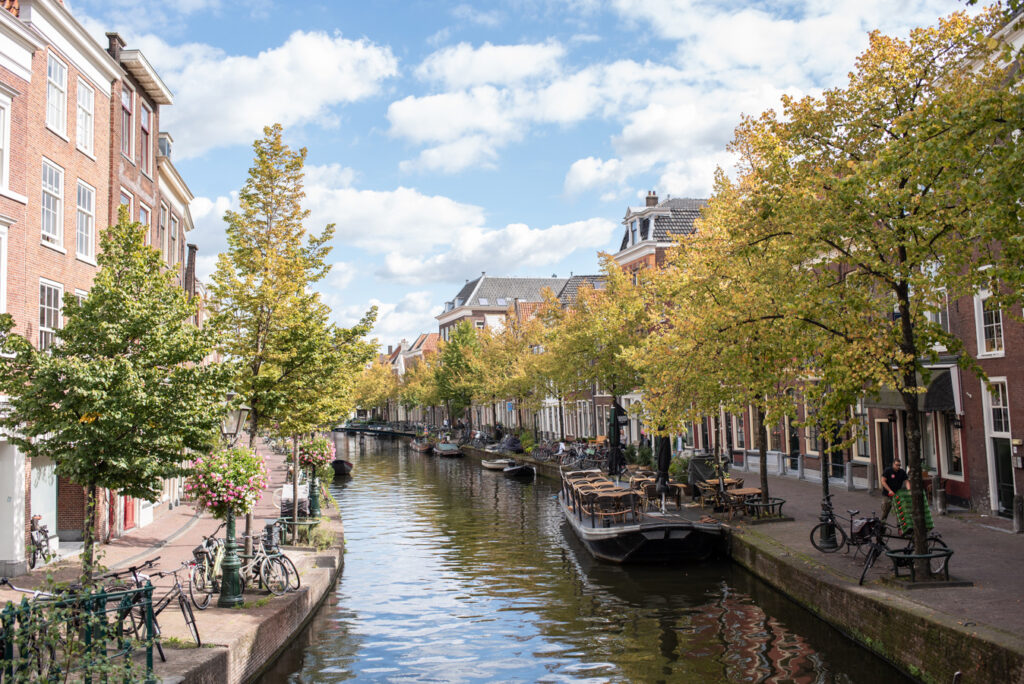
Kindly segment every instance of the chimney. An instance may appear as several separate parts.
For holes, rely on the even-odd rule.
[[[194,244],[187,244],[188,252],[186,263],[184,289],[190,298],[195,296],[196,292],[196,281],[195,274],[196,258],[198,247]]]
[[[107,32],[106,35],[108,37],[109,45],[107,51],[116,62],[120,63],[120,51],[126,46],[125,42],[117,32]]]
[[[646,207],[653,207],[658,205],[658,198],[655,192],[652,190],[647,193],[646,199]]]

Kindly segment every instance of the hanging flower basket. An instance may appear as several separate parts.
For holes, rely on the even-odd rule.
[[[197,457],[191,464],[190,472],[186,479],[185,489],[196,501],[199,506],[211,512],[215,517],[225,518],[230,512],[235,515],[251,513],[269,481],[265,461],[251,449],[244,447],[218,450],[211,454]]]
[[[301,443],[299,447],[299,459],[300,467],[310,470],[319,477],[330,469],[336,453],[334,444],[324,437],[318,437]]]

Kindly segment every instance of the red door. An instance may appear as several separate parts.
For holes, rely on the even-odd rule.
[[[134,499],[131,497],[123,496],[124,516],[124,530],[126,531],[135,527],[135,514]]]

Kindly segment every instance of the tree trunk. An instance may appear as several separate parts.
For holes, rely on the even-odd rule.
[[[96,517],[97,486],[93,484],[86,487],[86,506],[85,525],[83,530],[82,571],[81,581],[84,587],[91,588],[94,582],[93,577],[95,570],[95,539]]]
[[[906,417],[904,428],[904,437],[906,445],[906,457],[912,503],[911,518],[913,526],[913,545],[915,554],[927,554],[927,541],[928,531],[926,527],[924,486],[921,468],[921,443],[920,414],[918,406],[916,363],[917,354],[912,321],[910,316],[909,287],[906,283],[900,283],[897,290],[900,315],[901,341],[901,349],[906,359],[902,372],[903,387],[901,391]],[[916,571],[923,577],[930,577],[928,560],[918,560]]]
[[[767,504],[769,500],[768,480],[767,471],[767,446],[764,421],[764,412],[761,407],[757,407],[755,415],[755,429],[757,437],[757,444],[759,455],[761,502]]]
[[[565,441],[565,422],[564,411],[563,398],[559,395],[559,412],[559,417],[560,441]]]
[[[293,446],[292,460],[293,500],[293,524],[292,536],[293,542],[297,541],[299,510],[299,461],[298,436],[292,436]]]

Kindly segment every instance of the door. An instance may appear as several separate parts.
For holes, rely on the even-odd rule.
[[[1012,511],[1014,492],[1014,484],[1012,467],[1010,438],[992,437],[992,448],[994,456],[999,515],[1008,517],[1012,515]]]
[[[893,424],[887,420],[876,421],[877,439],[877,445],[882,471],[891,466],[894,460]]]
[[[798,469],[799,450],[799,430],[794,421],[788,421],[788,440],[789,444],[788,455],[788,467],[794,471]],[[821,470],[824,472],[824,465]]]
[[[133,498],[125,496],[123,497],[124,507],[124,530],[126,531],[135,527],[135,502]]]

